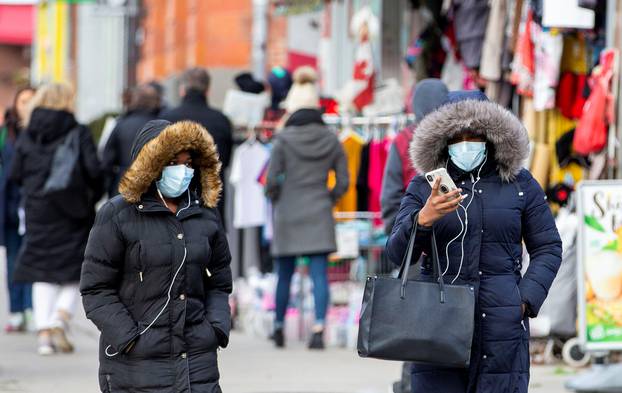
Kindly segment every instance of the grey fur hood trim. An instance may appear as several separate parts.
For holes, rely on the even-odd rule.
[[[467,100],[446,105],[425,117],[417,128],[410,146],[410,156],[415,169],[420,173],[425,173],[445,166],[448,158],[447,146],[450,139],[467,129],[474,134],[483,136],[495,147],[495,157],[498,171],[503,181],[513,181],[521,170],[529,152],[529,138],[526,130],[518,118],[508,110],[495,103],[488,101]]]

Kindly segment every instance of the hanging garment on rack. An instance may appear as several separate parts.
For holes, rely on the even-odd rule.
[[[581,75],[587,75],[589,72],[589,57],[588,46],[585,38],[583,35],[575,34],[565,34],[563,41],[563,52],[560,67],[562,72],[570,72]]]
[[[388,155],[388,148],[390,145],[390,140],[386,139],[372,141],[370,145],[369,166],[368,178],[369,186],[369,201],[368,210],[372,212],[380,212],[381,210],[380,200],[382,185],[382,180],[384,172],[384,169]]]
[[[412,180],[416,176],[416,172],[410,160],[409,151],[410,146],[414,133],[415,127],[411,126],[406,128],[396,136],[393,143],[398,152],[400,158],[403,188],[405,191]]]
[[[517,86],[517,90],[520,95],[524,95],[530,97],[533,95],[533,88],[535,68],[535,45],[533,41],[531,32],[534,27],[533,14],[529,10],[525,22],[521,24],[519,35],[517,39],[515,57],[512,67],[511,83]]]
[[[490,8],[489,5],[489,0],[452,0],[452,7],[454,18],[454,25],[456,32],[456,36],[465,66],[470,69],[474,69],[479,68],[481,59],[482,51]]]
[[[363,212],[364,211],[368,211],[369,202],[369,183],[368,181],[370,157],[370,144],[366,144],[363,148],[361,154],[361,161],[358,174],[356,187],[357,189],[357,211]]]
[[[346,157],[348,165],[348,170],[350,179],[348,191],[344,195],[339,201],[336,206],[336,211],[347,212],[352,212],[357,211],[357,183],[356,183],[359,172],[361,161],[361,153],[365,144],[365,142],[362,137],[353,132],[349,132],[347,136],[342,140],[342,144]]]
[[[560,78],[559,85],[557,91],[556,105],[564,116],[571,119],[577,119],[581,117],[586,100],[585,92],[587,83],[587,77],[584,75],[576,74],[569,72],[563,72]]]
[[[266,220],[266,200],[263,188],[258,179],[269,158],[269,151],[263,144],[257,141],[247,140],[235,150],[230,177],[230,183],[235,187],[234,210],[234,215],[233,224],[235,228],[248,228],[265,225]]]
[[[611,91],[612,87],[611,82],[614,72],[614,66],[617,60],[617,53],[615,49],[603,51],[601,54],[601,60],[599,68],[596,68],[589,80],[589,85],[593,89],[584,107],[583,113],[576,128],[573,147],[579,153],[583,155],[587,155],[591,153],[597,153],[603,149],[607,143],[608,131],[608,125],[612,123],[614,118],[613,107],[614,98]]]
[[[536,44],[535,51],[535,67],[534,90],[534,107],[536,111],[540,111],[554,108],[556,88],[558,83],[560,70],[560,64],[563,48],[563,38],[560,33],[553,31],[546,31],[536,25],[534,27],[534,40]]]

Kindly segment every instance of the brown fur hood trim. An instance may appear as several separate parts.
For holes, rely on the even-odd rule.
[[[192,151],[195,171],[195,179],[200,179],[201,198],[204,205],[208,207],[213,208],[217,206],[222,188],[220,176],[221,165],[216,146],[212,137],[205,128],[194,122],[184,121],[169,125],[156,137],[144,145],[120,182],[119,192],[128,203],[138,203],[155,181],[159,180],[163,169],[177,154],[183,151]]]

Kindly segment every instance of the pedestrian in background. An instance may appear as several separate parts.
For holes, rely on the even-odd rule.
[[[430,78],[417,83],[415,87],[412,99],[412,110],[415,114],[415,124],[404,129],[398,134],[391,145],[385,168],[381,192],[381,205],[382,217],[385,224],[386,231],[389,235],[399,210],[401,200],[411,180],[415,177],[416,173],[412,165],[409,153],[409,148],[417,125],[428,114],[436,110],[446,102],[448,90],[444,83],[438,79]]]
[[[192,122],[170,123],[161,119],[150,122],[141,130],[132,147],[133,162],[120,183],[120,195],[111,199],[100,210],[90,235],[82,270],[81,291],[87,316],[101,331],[99,383],[102,392],[142,392],[146,393],[175,392],[215,393],[220,392],[216,349],[227,346],[231,324],[231,315],[228,299],[232,289],[229,248],[217,206],[222,185],[219,174],[221,166],[214,140],[202,126]]]
[[[182,97],[182,101],[181,105],[173,109],[165,110],[160,114],[160,118],[173,122],[188,120],[196,122],[205,127],[213,138],[217,147],[223,169],[220,175],[224,185],[224,171],[229,167],[233,143],[232,125],[229,119],[221,112],[215,109],[210,106],[207,99],[211,82],[210,74],[204,68],[192,68],[185,71],[182,75],[181,79],[180,94]],[[224,205],[225,195],[223,190],[219,204],[218,209],[224,221]]]
[[[56,351],[73,352],[73,346],[66,337],[68,324],[75,311],[78,298],[78,285],[85,247],[95,215],[94,205],[102,193],[101,170],[90,129],[76,122],[73,114],[74,96],[72,89],[65,84],[54,83],[41,86],[29,104],[30,110],[26,120],[27,128],[18,139],[9,178],[22,187],[24,200],[26,233],[13,278],[16,282],[33,283],[33,308],[39,343],[38,350],[41,355],[50,355]],[[54,155],[58,148],[72,138],[78,141],[79,156],[73,167],[69,183],[65,189],[47,193],[44,189],[52,168]]]
[[[102,160],[102,164],[105,174],[107,191],[110,198],[118,194],[118,185],[124,173],[129,167],[131,163],[131,150],[132,144],[137,134],[148,121],[156,119],[160,105],[159,93],[151,84],[143,84],[131,90],[130,100],[127,112],[118,119],[115,127],[111,133],[103,153]]]
[[[392,262],[401,265],[416,218],[418,225],[412,262],[417,261],[422,253],[432,255],[432,231],[436,238],[441,269],[447,283],[472,286],[475,291],[474,335],[469,368],[453,368],[440,365],[414,364],[412,371],[412,393],[527,393],[529,382],[529,318],[536,317],[560,266],[562,249],[560,237],[544,193],[539,184],[523,166],[529,151],[529,141],[526,130],[515,115],[495,103],[490,102],[482,92],[449,92],[447,104],[427,116],[418,126],[411,145],[412,162],[420,173],[409,185],[387,245],[387,255]],[[423,174],[444,167],[460,189],[442,194],[438,180],[431,189]],[[530,256],[530,263],[525,275],[521,277],[523,241]],[[420,273],[423,279],[436,280],[431,264],[424,262]]]
[[[8,174],[13,156],[16,141],[22,131],[27,113],[27,106],[36,91],[30,87],[24,87],[17,92],[14,98],[13,104],[6,112],[4,125],[0,130],[0,156],[2,165],[0,176],[0,229],[2,233],[0,240],[6,249],[7,273],[7,285],[9,297],[9,320],[5,328],[8,333],[25,331],[27,327],[27,321],[31,319],[32,303],[32,289],[30,284],[14,282],[13,275],[18,253],[22,243],[23,233],[20,233],[20,218],[21,190],[15,182],[9,180]]]
[[[327,309],[329,302],[329,292],[327,272],[328,254],[336,251],[335,226],[332,208],[348,188],[349,177],[345,153],[336,135],[328,129],[323,120],[319,107],[319,97],[316,84],[317,76],[311,67],[300,67],[294,74],[294,83],[286,100],[288,115],[285,127],[275,138],[268,171],[266,191],[274,206],[274,232],[272,251],[277,263],[278,282],[276,292],[276,317],[273,338],[277,347],[284,347],[284,321],[290,295],[290,286],[298,257],[308,257],[310,275],[312,280],[315,308],[315,323],[309,349],[324,349],[323,334]],[[332,169],[336,175],[336,185],[331,191],[327,186],[328,174]]]

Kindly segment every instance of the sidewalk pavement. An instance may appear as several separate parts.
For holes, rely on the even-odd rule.
[[[334,348],[323,352],[309,352],[301,342],[290,343],[286,350],[276,350],[267,340],[233,332],[230,347],[220,352],[221,383],[224,393],[388,393],[390,385],[400,376],[400,363],[357,358],[355,351]],[[45,393],[98,393],[97,378],[97,348],[98,332],[86,318],[81,306],[71,333],[71,339],[76,343],[76,354],[41,357],[36,354],[36,339],[34,335],[8,335],[0,332],[0,392]],[[558,375],[560,371],[550,367],[533,367],[530,393],[565,393],[562,386],[566,376]],[[4,327],[6,320],[6,299],[4,265],[0,265],[0,281],[2,285],[0,292],[0,326]]]

